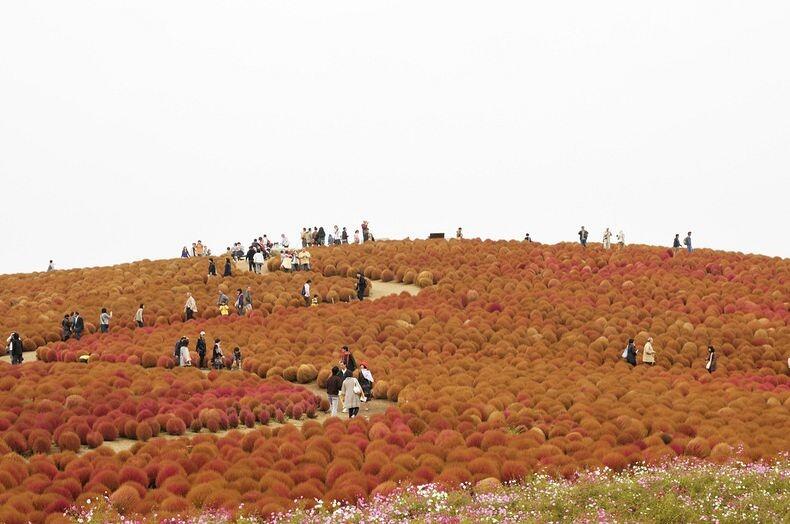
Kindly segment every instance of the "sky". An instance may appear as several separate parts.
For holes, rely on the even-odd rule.
[[[521,239],[527,231],[540,242],[574,241],[582,224],[598,242],[605,227],[624,231],[627,242],[670,245],[674,234],[692,230],[696,246],[790,257],[788,196],[790,168],[790,3],[785,1],[556,1],[259,1],[41,0],[0,4],[0,273],[40,271],[53,259],[57,268],[97,266],[143,259],[178,257],[182,246],[200,239],[216,252],[253,236],[286,234],[294,241],[302,226],[347,226],[351,232],[366,218],[377,238],[421,238],[463,226],[467,237]]]

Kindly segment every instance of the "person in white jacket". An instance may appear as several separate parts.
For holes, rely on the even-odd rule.
[[[180,346],[179,364],[182,368],[183,367],[191,366],[192,364],[187,341],[187,342]]]
[[[184,309],[186,320],[194,319],[194,315],[197,311],[196,301],[195,300],[191,293],[187,292],[187,299],[185,304]]]
[[[263,252],[259,249],[254,253],[253,260],[256,274],[261,274],[264,262],[264,257]]]
[[[606,228],[606,229],[603,235],[603,245],[604,249],[610,249],[611,245],[611,238],[612,234],[609,228]]]
[[[620,249],[624,248],[625,243],[625,239],[624,234],[622,230],[621,229],[617,235],[617,240],[619,250]]]

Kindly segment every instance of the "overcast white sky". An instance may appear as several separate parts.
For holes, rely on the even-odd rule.
[[[89,266],[178,255],[182,245],[200,238],[217,252],[236,240],[285,232],[294,240],[301,225],[348,225],[350,232],[366,217],[377,237],[419,237],[464,226],[467,237],[522,238],[527,231],[540,242],[572,241],[583,223],[597,242],[604,227],[625,231],[628,242],[669,244],[674,234],[694,230],[696,245],[790,257],[788,196],[790,167],[790,1],[541,2],[513,1],[190,1],[42,0],[0,2],[0,272],[43,270],[51,257],[59,267]]]

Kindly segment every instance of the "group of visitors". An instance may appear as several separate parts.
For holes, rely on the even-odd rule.
[[[602,238],[602,242],[603,248],[609,250],[612,246],[612,231],[607,227],[604,232]],[[579,237],[579,241],[582,247],[586,248],[589,234],[584,225],[580,229],[577,233]],[[625,237],[624,233],[621,229],[616,236],[616,242],[619,250],[625,247]]]
[[[302,247],[348,244],[352,242],[356,244],[375,240],[370,230],[369,223],[365,219],[358,230],[354,231],[352,240],[349,239],[349,235],[346,227],[341,228],[335,224],[332,231],[327,234],[323,226],[314,226],[312,229],[308,227],[303,228],[301,234],[301,239]],[[360,239],[360,228],[361,229],[362,238]]]
[[[630,366],[637,366],[637,356],[640,351],[636,346],[633,338],[629,339],[626,347],[623,351],[621,356]],[[653,338],[649,337],[641,351],[643,364],[654,366],[656,361],[656,352],[653,346]],[[715,349],[712,345],[708,345],[708,355],[705,367],[710,374],[716,370],[716,360]]]
[[[224,263],[223,274],[222,272],[223,277],[228,277],[232,276],[232,266],[230,258],[226,258]],[[209,258],[208,271],[208,276],[211,277],[217,276],[217,271],[216,264],[213,258]]]
[[[357,366],[353,355],[347,346],[343,346],[338,364],[332,368],[331,374],[326,383],[327,394],[330,406],[330,416],[337,416],[339,403],[343,412],[347,412],[350,419],[358,415],[361,404],[367,402],[371,399],[374,378],[366,362],[360,362],[358,378],[353,376]]]
[[[76,311],[65,314],[61,322],[61,340],[64,341],[68,340],[73,337],[78,340],[80,339],[85,328],[84,320],[78,311]],[[100,323],[107,316],[112,317],[111,312],[108,316],[105,308],[103,308],[100,317]],[[107,329],[109,325],[109,317],[106,321]]]
[[[182,249],[181,258],[199,257],[206,256],[211,256],[211,250],[204,245],[200,239],[196,242],[192,243],[191,248],[191,252],[185,245]]]
[[[206,336],[205,332],[201,331],[195,345],[195,349],[199,359],[198,366],[201,369],[207,369],[209,366],[214,369],[221,369],[225,368],[224,354],[221,347],[221,339],[215,337],[210,361],[206,360],[207,351]],[[177,366],[184,367],[191,367],[192,363],[189,351],[189,338],[183,335],[175,345],[173,356]],[[233,358],[230,369],[241,369],[242,357],[240,348],[236,346],[233,351]]]
[[[686,249],[688,253],[692,253],[693,250],[692,245],[691,235],[693,234],[689,231],[683,241],[683,245]],[[679,234],[676,234],[673,240],[673,250],[676,254],[681,248],[681,242],[679,238]]]
[[[312,267],[311,262],[312,254],[305,248],[298,250],[285,250],[280,253],[280,269],[285,272],[300,271],[309,271]]]

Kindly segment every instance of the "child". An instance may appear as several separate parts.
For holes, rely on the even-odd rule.
[[[231,367],[231,369],[241,369],[242,359],[240,348],[238,346],[234,348],[233,353],[233,361]]]
[[[311,303],[311,307],[315,307],[319,305],[320,300],[318,294],[314,294]]]
[[[219,309],[221,316],[228,316],[229,314],[229,307],[227,304],[223,304],[219,306]]]

